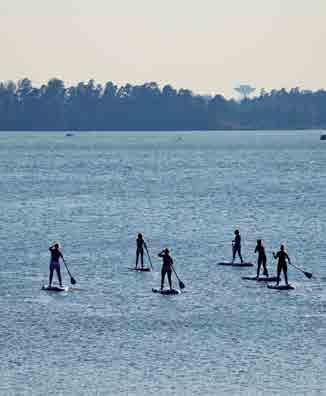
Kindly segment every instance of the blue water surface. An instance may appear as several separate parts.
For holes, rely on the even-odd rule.
[[[326,304],[325,234],[326,212],[326,188],[325,143],[319,140],[319,132],[191,132],[77,133],[69,138],[63,133],[0,133],[0,285],[0,395],[9,395],[319,395],[326,394],[326,337],[325,326]],[[270,254],[285,242],[293,263],[313,273],[311,281],[294,268],[289,268],[290,281],[297,288],[292,292],[279,292],[267,289],[266,285],[242,280],[241,275],[254,275],[255,269],[218,267],[216,262],[229,260],[234,228],[241,230],[245,260],[255,261],[254,247],[257,238],[264,238],[270,271],[275,272],[275,263]],[[49,293],[39,290],[47,282],[49,258],[48,245],[58,240],[77,283],[74,290],[61,294]],[[152,287],[159,287],[161,263],[156,254],[165,246],[170,247],[177,271],[187,287],[180,296],[162,296],[151,292]],[[155,270],[150,273],[135,273],[127,269],[134,265],[135,241],[138,232],[144,232]],[[70,280],[63,267],[66,286]]]

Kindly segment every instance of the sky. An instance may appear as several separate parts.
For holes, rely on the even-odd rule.
[[[241,84],[250,84],[257,88],[258,93],[261,88],[272,89],[299,87],[314,90],[326,88],[326,0],[138,0],[0,0],[0,81],[17,80],[28,76],[37,86],[54,77],[63,79],[67,85],[94,79],[101,84],[111,80],[119,85],[129,83],[134,84],[155,81],[161,85],[170,84],[177,88],[188,88],[199,94],[221,94],[228,97],[237,95],[233,88]]]

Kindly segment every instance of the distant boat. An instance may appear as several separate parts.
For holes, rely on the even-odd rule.
[[[67,134],[64,136],[70,137],[75,135],[72,133],[65,133]]]
[[[326,134],[323,134],[320,136],[320,140],[326,140]]]

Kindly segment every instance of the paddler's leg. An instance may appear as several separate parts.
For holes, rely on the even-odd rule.
[[[233,254],[232,261],[232,265],[234,262],[236,253],[236,249],[234,245],[232,247],[232,256]]]
[[[50,266],[49,281],[49,285],[51,288],[53,276],[53,269],[54,271],[53,266],[51,262]]]
[[[281,267],[280,263],[278,263],[277,268],[277,286],[279,285],[280,279],[280,275],[282,267]]]
[[[162,268],[161,273],[161,290],[163,290],[164,284],[164,280],[166,272],[165,268]]]
[[[241,253],[241,246],[239,246],[238,249],[238,254],[241,261],[241,263],[243,263],[243,259]]]
[[[56,268],[57,275],[59,282],[60,287],[64,287],[62,285],[62,280],[61,276],[60,265],[58,264]]]
[[[170,270],[171,271],[167,271],[168,280],[169,284],[170,290],[172,290],[172,271]]]
[[[265,257],[267,256],[263,257],[263,262],[262,260],[263,268],[263,274],[267,277],[268,277],[267,262],[267,258]]]
[[[136,269],[138,265],[139,255],[139,250],[137,249],[136,254],[136,258],[135,267]]]
[[[141,268],[145,267],[144,266],[144,251],[142,248],[140,253],[141,257]]]
[[[261,258],[258,258],[257,265],[257,280],[259,277],[260,271],[262,262]]]
[[[288,281],[287,270],[287,265],[285,265],[287,264],[283,265],[283,271],[286,285],[288,285]]]

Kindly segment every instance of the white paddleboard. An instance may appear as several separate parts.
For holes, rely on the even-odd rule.
[[[69,289],[69,287],[52,286],[51,287],[49,286],[45,286],[43,285],[41,290],[54,292],[67,292]]]

